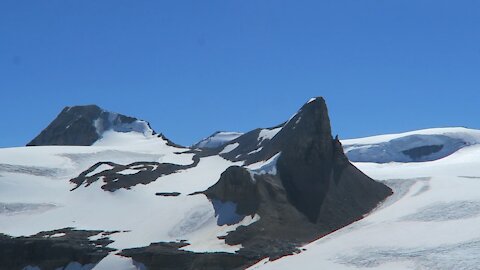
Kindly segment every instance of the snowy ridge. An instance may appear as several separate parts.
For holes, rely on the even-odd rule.
[[[393,134],[376,136],[358,139],[343,140],[344,151],[351,161],[356,162],[374,162],[378,163],[399,162],[407,162],[430,161],[440,159],[452,154],[462,148],[480,143],[480,131],[471,129],[461,128],[438,128],[434,129],[428,129],[398,134]]]
[[[34,176],[28,171],[13,173],[0,170],[3,177],[0,183],[0,205],[5,205],[5,211],[0,213],[0,232],[13,236],[32,235],[38,232],[68,227],[74,227],[78,229],[88,229],[92,228],[110,231],[122,231],[109,236],[114,242],[109,246],[120,249],[137,246],[143,246],[160,241],[175,241],[179,239],[191,239],[192,243],[185,248],[189,250],[201,250],[233,252],[239,248],[223,244],[217,237],[234,228],[216,226],[214,213],[211,203],[202,195],[191,196],[165,197],[155,196],[155,192],[168,192],[177,191],[183,194],[189,194],[206,189],[215,183],[222,171],[234,164],[217,156],[202,159],[200,165],[187,171],[162,177],[162,181],[155,181],[147,186],[139,185],[129,190],[118,190],[107,196],[106,192],[100,188],[101,180],[90,185],[71,192],[73,185],[67,181],[53,181],[49,174],[36,172]],[[168,146],[161,140],[134,140],[128,145],[90,146],[86,147],[70,146],[48,146],[29,148],[12,148],[0,149],[0,162],[7,162],[15,166],[42,167],[64,165],[63,179],[77,175],[89,166],[105,159],[104,153],[117,163],[126,164],[140,160],[169,162],[175,164],[192,164],[192,154],[182,153],[185,149]],[[95,174],[111,168],[105,165],[91,174]],[[252,219],[239,224],[246,225],[256,220]],[[26,222],[34,217],[36,222]],[[141,220],[149,220],[148,224]]]
[[[203,139],[199,142],[193,145],[192,148],[215,148],[220,147],[237,138],[242,135],[243,135],[243,133],[237,132],[231,132],[220,131],[216,132],[212,135],[208,137]]]
[[[96,129],[97,134],[101,135],[108,130],[112,130],[118,132],[135,132],[140,133],[146,136],[150,136],[154,134],[154,132],[146,121],[136,119],[131,122],[126,122],[122,121],[123,116],[113,112],[103,111],[102,117],[95,119],[93,123]]]

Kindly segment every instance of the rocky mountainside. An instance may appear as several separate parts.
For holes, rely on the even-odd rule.
[[[36,246],[62,246],[61,256],[51,257],[50,253],[34,253],[28,261],[16,260],[7,262],[8,268],[37,267],[44,270],[47,264],[57,267],[77,266],[83,269],[111,269],[115,263],[115,269],[243,269],[265,258],[273,259],[300,252],[300,247],[362,218],[393,192],[390,188],[368,177],[349,162],[338,139],[332,137],[327,107],[323,98],[314,98],[307,103],[288,121],[272,128],[257,129],[243,134],[216,134],[204,140],[204,144],[189,148],[179,147],[162,136],[153,136],[153,130],[144,121],[105,111],[95,106],[68,107],[38,136],[28,145],[64,145],[56,148],[41,148],[31,147],[14,149],[10,156],[0,154],[0,163],[10,160],[29,160],[28,163],[0,165],[0,173],[8,173],[17,183],[0,183],[0,196],[3,196],[5,213],[0,215],[0,227],[4,234],[0,258],[12,256],[25,241],[31,241]],[[37,177],[28,186],[17,185],[33,175]],[[22,218],[25,213],[38,221],[34,225]],[[20,196],[26,201],[17,203]],[[85,256],[94,252],[99,256]],[[86,145],[73,148],[68,145]],[[78,248],[79,242],[84,248]]]
[[[147,136],[155,134],[147,122],[131,117],[116,113],[106,111],[95,105],[87,105],[81,106],[65,107],[60,113],[40,134],[27,144],[27,146],[54,145],[66,145],[89,146],[99,140],[106,131],[123,132],[136,132]]]
[[[231,233],[225,238],[228,244],[242,244],[246,253],[254,250],[258,254],[264,254],[272,257],[284,255],[288,252],[294,252],[296,246],[327,234],[361,218],[370,211],[381,201],[391,194],[391,190],[384,185],[374,181],[353,166],[345,156],[339,138],[332,138],[329,118],[325,101],[320,97],[309,102],[272,137],[263,141],[255,140],[260,150],[253,153],[250,147],[243,148],[241,142],[245,141],[241,136],[230,143],[239,145],[229,153],[221,154],[226,158],[243,157],[247,166],[241,167],[230,167],[222,175],[219,181],[204,193],[218,205],[229,202],[237,203],[237,215],[251,215],[258,214],[262,217],[258,222]],[[248,165],[264,161],[269,160],[268,166],[275,167],[275,171],[251,170]],[[243,136],[249,137],[250,133]],[[263,246],[264,250],[258,249]]]

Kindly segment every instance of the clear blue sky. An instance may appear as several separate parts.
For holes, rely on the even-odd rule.
[[[431,127],[454,126],[480,127],[480,1],[404,0],[378,1],[369,0],[295,1],[264,0],[219,1],[89,1],[55,0],[45,1],[1,0],[0,5],[0,110],[1,117],[0,147],[23,145],[39,133],[66,105],[97,104],[106,109],[148,120],[157,132],[161,132],[177,143],[188,145],[217,130],[247,131],[254,128],[275,125],[287,119],[312,96],[324,96],[329,106],[334,131],[341,139]]]

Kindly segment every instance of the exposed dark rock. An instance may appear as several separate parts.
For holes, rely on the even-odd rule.
[[[269,139],[259,140],[259,135],[262,130],[272,130],[283,126],[284,124],[280,125],[275,127],[264,129],[258,128],[244,134],[236,139],[229,142],[229,144],[233,144],[238,143],[238,147],[229,152],[220,155],[225,158],[232,161],[246,161],[246,164],[250,164],[262,160],[266,160],[268,156],[272,156],[277,153],[274,149],[267,147],[271,144]],[[222,147],[216,149],[216,154],[220,153],[223,149],[223,145]],[[263,149],[260,151],[256,151],[261,148]]]
[[[367,143],[363,144],[358,142],[353,144],[345,145],[345,153],[352,162],[369,162],[380,163],[399,162],[403,163],[414,162],[425,162],[432,161],[444,158],[471,144],[468,137],[463,138],[446,134],[408,134],[410,135],[400,136],[396,135],[396,138],[386,141],[375,143]]]
[[[157,133],[157,137],[158,137],[164,140],[168,146],[170,146],[178,148],[187,148],[187,147],[180,145],[176,143],[175,143],[169,139],[162,133],[158,134]]]
[[[94,105],[86,105],[88,106],[68,107],[64,108],[54,121],[49,124],[37,137],[27,144],[27,146],[48,145],[90,145],[100,138],[99,137],[93,124],[94,119],[98,119],[102,111],[98,106]],[[80,137],[79,134],[83,134]]]
[[[422,157],[427,156],[440,151],[443,147],[443,145],[425,145],[427,146],[422,146],[402,151],[402,153],[408,156],[413,160],[420,160]]]
[[[122,165],[111,162],[99,162],[69,181],[77,185],[72,190],[79,188],[82,185],[88,186],[93,183],[99,180],[103,181],[102,189],[112,192],[121,188],[128,189],[136,185],[141,184],[146,185],[158,179],[159,177],[175,173],[181,170],[185,170],[197,166],[200,160],[200,156],[194,155],[192,164],[186,165],[181,165],[169,163],[145,162],[136,162],[126,165]],[[107,169],[94,174],[91,173],[102,165],[107,165],[112,167],[111,169]],[[124,170],[137,171],[135,172],[123,173]]]
[[[19,237],[15,238],[0,234],[0,270],[5,270],[22,269],[27,266],[36,266],[43,270],[51,270],[66,267],[69,263],[76,262],[82,265],[95,265],[113,250],[107,247],[112,241],[108,239],[109,232],[95,231],[74,230],[70,228],[66,228],[53,231],[39,233],[35,235],[27,237]],[[105,236],[97,241],[91,241],[87,238],[101,233]],[[61,235],[57,237],[50,237],[53,235]]]
[[[221,252],[207,253],[197,253],[180,250],[178,249],[189,244],[186,243],[172,243],[154,243],[147,247],[128,249],[122,251],[119,255],[129,257],[138,262],[142,262],[149,269],[189,270],[228,270],[243,269],[248,265],[255,263],[255,260],[241,255]]]
[[[91,145],[99,139],[104,131],[112,129],[119,132],[127,132],[134,131],[142,133],[147,132],[155,134],[147,122],[139,120],[135,118],[115,113],[108,112],[95,105],[86,105],[84,106],[65,107],[61,112],[40,134],[27,144],[27,146],[54,145],[75,145],[86,146]]]
[[[280,180],[276,175],[255,175],[255,192],[256,196],[255,200],[259,202],[255,214],[261,216],[259,220],[248,226],[241,226],[234,231],[229,233],[225,238],[226,243],[230,245],[242,244],[243,248],[237,253],[250,257],[254,257],[258,260],[265,257],[276,258],[286,255],[298,252],[297,247],[302,244],[314,239],[318,234],[315,224],[309,222],[307,218],[292,205],[289,201]],[[228,200],[229,195],[224,199]]]
[[[236,213],[240,215],[260,215],[260,220],[246,227],[241,227],[224,237],[229,245],[242,244],[243,248],[238,253],[243,255],[247,254],[274,258],[298,252],[297,247],[338,229],[361,218],[392,193],[388,187],[371,179],[356,168],[348,161],[338,138],[332,138],[327,109],[323,98],[317,98],[304,106],[273,138],[263,145],[263,149],[247,159],[247,164],[268,159],[280,152],[276,166],[278,174],[274,175],[255,175],[253,180],[246,168],[231,167],[224,172],[217,183],[204,193],[213,201],[234,202],[237,206]],[[255,136],[247,133],[247,136]],[[238,141],[245,139],[240,137]]]
[[[181,193],[177,192],[158,192],[154,195],[160,196],[171,197],[175,197],[181,195]]]
[[[236,204],[236,213],[240,215],[252,215],[256,213],[259,203],[259,197],[257,187],[250,174],[246,169],[236,166],[232,166],[222,173],[219,181],[204,192],[211,199],[216,199],[222,202],[232,202]]]

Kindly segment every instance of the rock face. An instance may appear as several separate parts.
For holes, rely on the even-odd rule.
[[[213,201],[232,202],[236,204],[236,215],[260,215],[260,220],[247,227],[242,227],[226,236],[226,242],[231,245],[242,244],[243,248],[238,253],[253,260],[268,256],[275,258],[296,252],[298,246],[327,234],[361,218],[392,193],[390,188],[369,178],[350,163],[344,154],[342,146],[337,138],[332,138],[329,118],[325,102],[322,98],[317,98],[304,105],[298,113],[279,130],[277,134],[267,142],[262,144],[262,149],[247,158],[247,164],[269,159],[280,152],[276,165],[276,174],[256,174],[243,167],[231,167],[224,172],[217,183],[204,192]],[[240,137],[236,140],[241,141],[245,139]],[[247,133],[243,136],[253,136]]]
[[[258,188],[250,173],[244,168],[237,166],[232,166],[222,173],[220,180],[213,186],[208,189],[205,193],[209,198],[223,202],[233,202],[236,206],[236,214],[245,216],[248,215],[254,215],[258,209],[259,199]]]
[[[140,262],[148,267],[146,269],[165,269],[172,270],[176,269],[189,270],[229,270],[244,269],[246,264],[248,266],[248,259],[236,254],[219,252],[205,253],[197,253],[186,251],[179,249],[189,244],[183,243],[172,243],[156,243],[144,248],[136,248],[124,250],[119,254],[123,256],[130,257],[135,261]]]
[[[169,163],[147,162],[135,162],[131,164],[123,165],[110,162],[99,162],[89,168],[76,177],[69,181],[77,186],[72,189],[73,191],[83,185],[87,187],[98,180],[103,182],[101,188],[106,191],[113,192],[119,189],[129,189],[134,186],[141,184],[146,185],[156,180],[162,176],[169,175],[184,170],[195,167],[199,163],[200,159],[198,156],[194,156],[192,164],[186,165],[181,165]],[[106,166],[109,168],[95,172],[100,166]],[[131,171],[125,175],[124,171]]]
[[[342,146],[338,138],[332,139],[329,116],[325,102],[322,98],[317,98],[304,106],[294,118],[289,121],[272,141],[282,151],[277,164],[278,173],[289,199],[296,208],[307,216],[311,222],[328,225],[332,229],[355,221],[374,208],[378,203],[391,194],[391,190],[384,185],[370,179],[350,163],[344,154]]]
[[[0,234],[0,270],[24,269],[29,266],[31,267],[27,269],[91,269],[110,252],[115,250],[107,247],[112,241],[108,240],[108,235],[115,232],[90,231],[74,230],[70,228],[65,228],[54,231],[43,232],[27,237],[20,237],[14,238]],[[94,241],[89,240],[90,237],[101,233],[104,237]]]
[[[73,145],[86,146],[91,145],[101,138],[102,134],[108,130],[113,130],[119,132],[137,132],[148,135],[153,135],[154,131],[150,127],[148,123],[131,117],[106,111],[95,105],[88,105],[84,106],[65,107],[54,121],[47,126],[40,134],[27,144],[27,146],[54,145]]]

